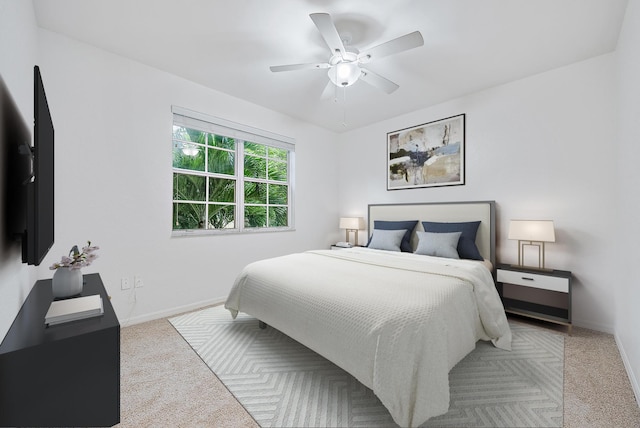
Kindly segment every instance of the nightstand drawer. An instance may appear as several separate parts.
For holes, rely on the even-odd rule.
[[[506,283],[554,291],[568,293],[569,291],[569,281],[567,278],[563,278],[526,272],[511,271],[499,269],[497,271],[497,282]]]

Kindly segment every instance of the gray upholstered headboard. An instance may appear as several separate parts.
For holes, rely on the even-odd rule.
[[[495,201],[463,201],[461,202],[424,203],[394,204],[369,204],[368,209],[368,226],[369,236],[373,232],[375,220],[419,220],[417,231],[423,230],[421,221],[451,222],[481,221],[476,238],[476,244],[482,256],[496,266],[496,259],[495,244],[496,240],[495,227]],[[415,232],[411,242],[415,246]]]

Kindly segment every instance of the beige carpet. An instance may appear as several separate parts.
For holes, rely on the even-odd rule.
[[[256,427],[255,422],[176,331],[166,319],[122,328],[121,361],[121,422],[120,427]],[[566,427],[640,427],[640,411],[638,407],[614,340],[613,336],[584,329],[574,328],[573,336],[565,337],[564,422]],[[547,324],[543,324],[545,328],[559,329]]]

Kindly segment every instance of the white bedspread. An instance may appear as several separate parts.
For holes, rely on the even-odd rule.
[[[293,338],[344,369],[374,391],[400,426],[417,426],[434,416],[447,412],[449,404],[448,371],[474,348],[477,339],[491,340],[499,348],[510,349],[511,335],[504,311],[489,271],[481,263],[359,248],[338,251],[326,250],[312,251],[255,262],[245,267],[237,279],[225,304],[235,318],[239,311],[252,315]]]

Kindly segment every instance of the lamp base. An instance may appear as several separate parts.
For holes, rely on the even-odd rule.
[[[354,246],[358,246],[358,229],[346,229],[346,242],[350,242],[349,235],[350,232],[355,232],[355,235]]]
[[[543,271],[551,271],[554,269],[549,269],[545,268],[545,242],[539,241],[528,241],[518,240],[518,263],[517,267],[528,268]],[[537,249],[538,257],[538,266],[525,266],[524,262],[525,258],[525,247],[534,247]]]

